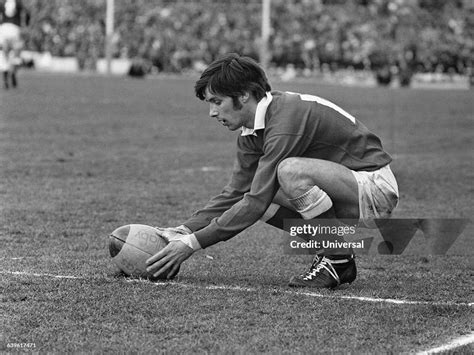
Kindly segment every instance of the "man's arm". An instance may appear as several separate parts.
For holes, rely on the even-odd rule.
[[[213,219],[209,225],[204,228],[199,230],[194,233],[201,247],[205,248],[221,241],[227,240],[249,227],[261,218],[271,203],[279,187],[277,176],[278,166],[280,162],[289,157],[293,157],[302,156],[312,141],[303,135],[288,135],[280,134],[267,139],[264,148],[264,153],[259,160],[258,166],[249,192],[244,194],[243,198],[220,216]]]
[[[197,250],[201,247],[194,233],[186,234],[186,233],[201,229],[209,224],[212,219],[219,216],[232,206],[242,200],[243,196],[250,188],[261,154],[252,148],[251,142],[254,138],[246,139],[244,143],[239,139],[237,157],[230,183],[226,186],[221,194],[211,199],[204,208],[198,211],[182,225],[180,231],[168,231],[162,230],[160,234],[170,242],[165,248],[147,260],[147,271],[157,277],[166,273],[167,278],[172,278],[177,274],[180,264],[188,258]]]
[[[278,188],[278,184],[276,175],[278,164],[285,158],[302,154],[310,143],[309,139],[299,136],[288,135],[284,136],[274,137],[266,144],[265,153],[258,161],[258,166],[249,192],[244,194],[243,198],[220,216],[213,219],[209,225],[193,233],[173,239],[166,247],[147,261],[148,267],[147,271],[151,273],[156,277],[170,271],[167,277],[171,278],[176,274],[180,264],[192,255],[195,249],[181,240],[183,238],[194,238],[198,241],[199,247],[203,248],[231,238],[254,223],[261,217],[272,200]]]
[[[197,211],[187,220],[183,224],[193,232],[197,231],[207,226],[215,218],[220,216],[226,211],[241,200],[246,192],[250,191],[251,185],[258,165],[258,161],[262,154],[256,152],[252,143],[253,138],[248,139],[239,140],[237,144],[237,156],[234,164],[232,176],[229,183],[226,185],[220,194],[210,199],[208,203],[201,209]]]

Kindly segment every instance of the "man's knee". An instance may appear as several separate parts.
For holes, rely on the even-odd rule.
[[[286,193],[290,193],[294,189],[297,178],[298,180],[299,165],[298,158],[287,158],[279,163],[277,170],[277,174],[278,180],[282,190]]]
[[[278,182],[285,195],[290,198],[300,195],[316,184],[314,180],[314,176],[311,176],[308,169],[308,158],[298,158],[287,158],[279,163],[277,172]]]

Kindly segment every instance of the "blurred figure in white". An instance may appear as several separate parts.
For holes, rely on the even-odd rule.
[[[20,52],[23,46],[22,35],[22,29],[28,25],[30,17],[28,12],[20,0],[4,0],[0,5],[0,46],[2,49],[3,58],[0,58],[0,69],[3,73],[4,86],[5,90],[11,87],[15,88],[18,84],[16,72],[21,64]]]

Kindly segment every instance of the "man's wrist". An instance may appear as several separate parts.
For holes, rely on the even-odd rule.
[[[185,235],[179,239],[181,241],[186,245],[191,248],[195,251],[202,249],[202,248],[195,235],[193,234],[188,234],[186,235]]]
[[[191,228],[190,230],[187,226],[183,225],[181,225],[175,228],[183,231],[188,234],[191,234],[192,233]]]

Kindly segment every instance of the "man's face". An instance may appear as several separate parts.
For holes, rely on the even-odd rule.
[[[231,97],[211,93],[208,88],[206,90],[205,101],[209,103],[210,107],[209,116],[215,119],[230,130],[234,131],[244,126],[249,128],[253,128],[252,119],[251,114],[245,109],[245,105],[238,108],[234,108],[234,103]]]

